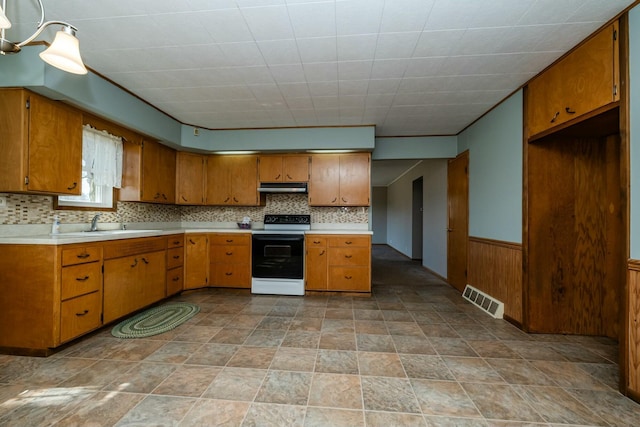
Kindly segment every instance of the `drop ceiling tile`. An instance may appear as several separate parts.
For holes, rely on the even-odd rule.
[[[414,58],[409,60],[406,72],[404,77],[423,77],[436,76],[442,74],[449,74],[452,72],[446,67],[447,57],[431,57],[429,58]]]
[[[343,109],[347,108],[352,110],[359,109],[359,115],[361,116],[365,108],[366,99],[366,95],[356,95],[358,94],[342,96],[342,93],[339,99],[339,106]]]
[[[263,41],[257,42],[260,51],[267,65],[297,64],[301,62],[298,52],[298,49],[295,40],[287,40]]]
[[[331,62],[329,63],[320,63],[304,64],[304,70],[307,82],[313,82],[334,81],[338,80],[338,71],[336,62]]]
[[[337,80],[332,82],[312,82],[308,83],[309,91],[312,97],[315,96],[339,96],[338,84]]]
[[[305,82],[306,85],[306,79],[304,74],[304,70],[301,64],[292,64],[288,65],[275,65],[269,66],[273,79],[279,84],[284,84]]]
[[[271,71],[268,66],[262,65],[257,66],[235,67],[231,69],[238,74],[243,80],[247,84],[257,84],[276,83],[272,75]]]
[[[415,50],[416,44],[421,33],[419,32],[406,32],[404,33],[384,33],[379,35],[378,38],[375,53],[375,59],[410,58]]]
[[[243,8],[241,11],[253,36],[256,41],[269,40],[294,39],[294,35],[288,15],[286,6],[271,6],[267,7]]]
[[[437,0],[431,10],[426,24],[424,29],[428,30],[465,29],[469,27],[472,20],[484,3],[476,0],[458,0],[454,1],[442,0]]]
[[[338,74],[339,80],[363,80],[370,79],[373,62],[374,61],[346,61],[338,62]]]
[[[381,33],[392,32],[421,31],[424,27],[427,18],[435,1],[433,0],[395,0],[385,2],[382,17],[382,21],[380,29]]]
[[[417,42],[413,56],[416,57],[437,57],[449,55],[450,51],[459,45],[460,41],[464,35],[465,30],[441,30],[439,31],[426,31],[422,32]]]
[[[428,99],[428,95],[421,93],[398,93],[395,97],[393,103],[393,107],[404,106],[413,106],[420,105],[426,103],[426,99]]]
[[[308,86],[306,82],[302,83],[287,83],[278,85],[283,96],[287,101],[292,98],[310,98],[310,94]]]
[[[367,93],[368,85],[368,80],[340,80],[338,84],[340,96],[359,96],[363,97],[363,101],[364,103],[364,98]]]
[[[613,0],[605,2],[598,0],[585,0],[577,10],[568,18],[567,22],[581,22],[606,21],[610,19],[610,17],[614,16],[620,11],[632,4],[634,0]]]
[[[335,7],[334,3],[324,2],[326,3],[313,3],[291,4],[287,7],[291,24],[296,38],[336,36],[336,28]]]
[[[559,26],[561,28],[564,24],[546,24],[544,25],[531,25],[505,28],[506,32],[500,46],[496,48],[496,53],[514,53],[534,51],[540,48],[540,44],[549,40],[549,34],[553,33]]]
[[[389,79],[373,79],[369,80],[368,90],[368,94],[372,95],[381,94],[395,94],[399,86],[403,79],[399,78],[391,78]]]
[[[342,36],[337,36],[337,47],[338,59],[339,61],[360,60],[374,59],[377,40],[377,34],[370,34],[368,35]]]
[[[219,43],[246,42],[253,41],[253,37],[242,15],[238,9],[227,9],[225,10],[219,10],[211,12],[202,12],[197,15],[200,23],[215,41]]]
[[[259,48],[255,42],[243,42],[239,43],[224,43],[218,45],[225,56],[230,66],[255,66],[264,65],[265,62]]]
[[[394,97],[395,99],[395,94],[372,94],[374,95],[368,94],[365,100],[365,106],[368,108],[383,110],[385,110],[391,107],[393,103]]]
[[[298,52],[303,63],[322,62],[328,62],[337,61],[337,50],[336,39],[333,37],[323,37],[321,38],[309,38],[297,39]]]
[[[451,80],[450,76],[434,76],[430,77],[412,77],[403,79],[397,90],[399,94],[403,93],[430,92],[441,91],[444,87],[448,87]]]
[[[375,79],[396,78],[404,76],[406,70],[409,63],[408,59],[387,59],[383,60],[374,60],[371,73],[371,77]]]
[[[286,3],[285,0],[236,0],[238,7],[245,8],[265,6],[282,5]]]
[[[313,103],[311,97],[304,97],[302,98],[287,98],[286,103],[293,112],[300,110],[313,110]]]
[[[235,0],[187,0],[188,5],[190,10],[195,11],[207,11],[223,9],[232,9],[237,7]],[[152,4],[155,3],[155,0],[146,0]],[[167,0],[174,4],[178,3],[173,0]],[[119,0],[115,1],[119,3]]]
[[[384,0],[350,0],[346,1],[337,1],[335,5],[336,7],[336,16],[337,32],[338,36],[360,34],[373,34],[377,33],[380,27],[383,8],[384,6]]]
[[[275,100],[280,102],[284,102],[280,89],[276,84],[262,84],[260,85],[250,85],[248,86],[254,96],[258,102],[271,102]]]
[[[548,23],[561,23],[566,22],[571,15],[582,6],[583,0],[566,0],[559,2],[555,0],[537,0],[522,17],[522,18],[515,23],[518,25],[534,25]]]
[[[521,19],[528,10],[532,7],[536,0],[520,0],[516,1],[510,0],[492,0],[481,2],[480,6],[474,9],[473,17],[468,21],[469,28],[505,27],[513,25]]]
[[[152,20],[156,24],[158,28],[164,29],[164,35],[159,34],[157,35],[162,46],[177,46],[205,44],[209,44],[216,41],[206,30],[202,24],[198,19],[198,13],[174,13],[172,14],[157,14],[152,16]],[[179,31],[168,31],[165,29],[179,28]]]
[[[339,98],[336,94],[332,96],[314,96],[312,100],[315,109],[318,110],[334,108],[339,108]]]
[[[560,51],[564,52],[571,49],[577,45],[589,35],[593,32],[592,27],[593,24],[587,23],[566,23],[561,26],[555,26],[546,33],[544,38],[540,40],[538,45],[536,46],[536,50],[555,51]],[[567,29],[570,29],[568,36],[566,33]]]
[[[507,29],[503,27],[499,28],[484,28],[470,29],[466,30],[459,42],[455,44],[449,54],[455,56],[485,54],[497,53],[505,38],[507,33]]]

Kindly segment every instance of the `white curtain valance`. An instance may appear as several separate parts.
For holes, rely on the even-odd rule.
[[[83,159],[85,162],[85,168],[92,176],[95,185],[120,188],[122,183],[122,171],[123,149],[122,138],[117,136],[112,135],[105,131],[100,131],[88,125],[83,125]]]

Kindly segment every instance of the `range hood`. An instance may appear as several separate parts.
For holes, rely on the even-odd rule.
[[[262,193],[307,193],[307,183],[303,182],[280,182],[278,183],[260,183],[258,191]]]

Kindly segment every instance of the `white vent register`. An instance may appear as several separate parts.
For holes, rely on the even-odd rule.
[[[463,297],[493,317],[498,319],[502,319],[504,314],[504,303],[475,288],[470,285],[466,285],[463,293]]]

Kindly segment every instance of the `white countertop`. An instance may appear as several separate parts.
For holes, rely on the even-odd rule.
[[[0,236],[0,244],[19,244],[58,245],[95,242],[135,238],[160,236],[176,234],[203,233],[212,233],[216,232],[231,233],[250,233],[254,230],[263,230],[263,227],[252,229],[245,229],[221,227],[205,228],[196,227],[191,228],[148,229],[140,230],[131,229],[129,230],[111,230],[92,232],[65,232],[55,235],[48,234]],[[371,235],[373,231],[356,228],[352,229],[348,228],[327,228],[321,227],[302,232],[306,234],[356,234]],[[273,234],[277,234],[276,230]]]

